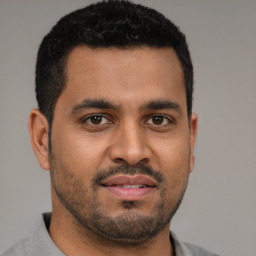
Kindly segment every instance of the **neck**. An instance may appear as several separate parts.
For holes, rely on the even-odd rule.
[[[152,255],[170,256],[174,255],[171,243],[169,237],[169,226],[166,227],[154,237],[140,243],[134,243],[112,242],[95,234],[79,225],[68,212],[64,215],[59,215],[57,212],[53,211],[49,232],[52,239],[58,248],[67,256],[76,255],[88,255],[103,256],[108,255],[117,256],[121,255],[126,256],[134,255],[133,256],[141,255],[154,256]]]

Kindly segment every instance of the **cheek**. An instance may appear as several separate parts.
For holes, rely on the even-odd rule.
[[[158,146],[154,148],[154,154],[156,158],[155,159],[157,167],[164,175],[170,185],[173,186],[179,185],[182,186],[186,184],[189,172],[190,156],[190,146],[188,137],[184,136],[183,138],[179,139],[167,139],[163,141],[156,144]]]
[[[154,141],[151,142],[152,147],[153,155],[155,155],[157,160],[160,165],[162,164],[178,168],[179,165],[181,169],[184,164],[187,165],[189,160],[188,161],[190,154],[190,145],[189,136],[183,133],[181,136],[173,136],[171,135],[164,138],[160,140]]]
[[[55,132],[52,136],[52,149],[56,159],[60,168],[64,168],[76,173],[87,177],[92,176],[95,171],[100,168],[104,160],[104,156],[106,151],[106,147],[104,142],[89,136],[82,132],[77,132],[73,130],[69,129],[64,129],[60,132]]]

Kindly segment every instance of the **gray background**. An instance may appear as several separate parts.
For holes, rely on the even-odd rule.
[[[172,229],[184,240],[200,245],[224,256],[256,256],[256,250],[256,136],[256,88],[256,1],[250,0],[204,0],[143,1],[137,0],[162,12],[181,27],[187,36],[195,68],[195,82],[194,111],[199,114],[199,130],[196,154],[196,165],[191,177],[188,189],[181,207],[173,220]],[[29,233],[40,213],[51,209],[49,175],[47,171],[41,170],[31,149],[27,127],[29,111],[36,106],[34,94],[34,68],[37,49],[42,38],[61,16],[93,1],[69,0],[0,0],[0,201],[0,252]]]

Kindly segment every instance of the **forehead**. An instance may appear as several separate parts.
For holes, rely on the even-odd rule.
[[[129,49],[108,48],[100,49],[94,49],[84,46],[80,46],[71,51],[67,59],[66,71],[67,81],[66,87],[62,96],[68,96],[69,99],[77,102],[81,101],[85,98],[101,98],[116,102],[121,104],[132,98],[134,102],[143,102],[151,100],[155,98],[159,99],[164,98],[172,99],[176,97],[185,104],[185,88],[182,67],[174,50],[170,48],[157,48],[145,47]]]

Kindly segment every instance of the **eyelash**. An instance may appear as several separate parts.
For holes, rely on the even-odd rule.
[[[103,114],[94,114],[87,116],[81,120],[81,122],[82,124],[95,129],[99,129],[108,125],[110,125],[114,123],[114,121],[112,121],[110,117]],[[144,124],[152,126],[150,127],[161,128],[165,128],[172,124],[175,124],[175,120],[172,118],[168,116],[161,114],[156,114],[148,116],[144,119],[147,119],[142,123]],[[153,123],[153,118],[158,118],[162,119],[162,123],[156,124]],[[92,118],[100,118],[98,124],[96,124],[92,122]],[[103,123],[102,124],[102,120],[106,119],[104,120],[107,120]]]
[[[108,120],[108,123],[112,123],[114,122],[110,121],[110,118],[105,116],[106,115],[100,114],[95,114],[88,116],[85,118],[83,118],[81,122],[84,124],[89,122],[87,121],[95,117],[97,118],[98,117],[102,119],[100,120],[104,119]],[[88,124],[94,126],[103,125],[101,124],[94,124],[91,122]]]
[[[156,124],[152,123],[151,125],[157,126],[161,127],[160,126],[164,127],[162,126],[167,126],[167,125],[175,123],[173,122],[175,121],[171,118],[161,114],[154,114],[156,115],[151,115],[148,119],[147,117],[147,121],[145,123],[149,121],[150,120],[154,121],[153,120],[153,118],[162,118],[163,120],[163,122],[165,122],[166,120],[167,124],[163,124],[163,123],[159,124]]]

